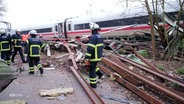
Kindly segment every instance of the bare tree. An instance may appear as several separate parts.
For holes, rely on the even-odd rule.
[[[4,1],[6,0],[0,0],[0,17],[2,17],[5,13],[7,10],[5,2]]]
[[[184,34],[181,32],[179,32],[179,28],[183,15],[184,15],[183,10],[184,1],[182,0],[178,0],[179,8],[180,8],[176,17],[173,18],[177,24],[175,25],[177,26],[173,26],[171,32],[169,40],[168,38],[168,34],[165,28],[164,31],[165,38],[167,41],[167,46],[165,47],[165,51],[163,57],[163,58],[167,60],[171,60],[176,54],[177,56],[177,54],[180,50],[181,52],[180,47],[184,45],[180,45],[183,44]],[[162,0],[162,7],[164,11],[164,0]],[[182,48],[182,52],[183,54],[183,50]],[[164,19],[164,14],[163,17]]]
[[[152,44],[153,54],[153,58],[155,58],[156,54],[156,50],[155,39],[154,30],[154,26],[153,19],[152,12],[149,6],[148,0],[145,0],[145,4],[147,9],[150,21],[151,31]]]

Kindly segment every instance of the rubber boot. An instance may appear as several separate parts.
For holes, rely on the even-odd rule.
[[[34,74],[34,71],[30,71],[29,74]]]
[[[91,84],[89,85],[93,88],[97,88],[97,85],[95,84]]]
[[[43,68],[38,69],[40,70],[40,74],[43,74]]]
[[[98,79],[101,79],[103,75],[103,73],[99,70],[95,73],[98,75]]]

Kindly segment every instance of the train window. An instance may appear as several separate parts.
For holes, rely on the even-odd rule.
[[[50,32],[52,32],[52,28],[51,27],[49,28],[37,29],[35,30],[39,33]]]
[[[71,31],[71,24],[68,24],[68,31]]]
[[[80,29],[80,25],[74,25],[74,30],[79,30]]]
[[[58,30],[58,26],[55,26],[55,30],[57,33]]]
[[[98,24],[102,27],[107,27],[118,26],[122,26],[123,23],[122,20],[118,19],[119,20],[111,20],[107,21],[97,22],[97,24]]]
[[[149,20],[148,20],[147,16],[139,16],[141,17],[136,17],[126,18],[114,20],[103,21],[97,22],[95,23],[99,24],[99,26],[103,28],[106,27],[121,26],[129,25],[136,24],[143,24],[141,23],[147,24]],[[87,29],[89,29],[89,23],[83,23],[85,24],[80,24],[74,25],[74,30]]]
[[[28,34],[30,30],[24,30],[26,31],[21,31],[21,34]]]
[[[126,18],[114,20],[112,20],[97,22],[97,24],[101,25],[99,26],[103,28],[104,27],[108,27],[119,26],[130,25],[138,23],[136,24],[144,23],[145,25],[148,21],[148,20],[147,16],[140,16],[142,17],[138,17]],[[89,29],[89,24],[87,23],[83,23],[85,24],[80,24],[74,25],[74,30],[87,29]]]
[[[89,29],[89,23],[83,23],[85,24],[80,24],[74,25],[74,30],[87,29]]]

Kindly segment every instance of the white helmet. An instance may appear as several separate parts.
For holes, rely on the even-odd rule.
[[[91,23],[89,24],[90,30],[100,30],[100,28],[98,24],[94,23]]]
[[[20,29],[16,29],[15,32],[16,34],[20,34],[21,30]]]
[[[31,35],[37,35],[37,31],[36,30],[32,30],[28,33]]]
[[[0,29],[0,34],[5,34],[6,33],[5,29]]]
[[[21,30],[20,29],[16,29],[16,32],[21,32]]]

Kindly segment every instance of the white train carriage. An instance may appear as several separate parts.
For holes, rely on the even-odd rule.
[[[90,16],[92,15],[78,17],[74,18],[67,18],[61,22],[45,25],[33,27],[29,27],[26,29],[21,29],[23,30],[22,33],[25,34],[26,34],[32,29],[38,30],[36,31],[45,38],[50,37],[62,37],[70,39],[73,38],[87,36],[91,35],[91,31],[89,29],[89,24],[90,22],[94,22],[98,24],[101,28],[100,32],[104,37],[115,36],[121,36],[133,34],[138,33],[136,32],[143,33],[149,33],[150,27],[148,24],[149,20],[147,13],[147,11],[145,7],[141,6],[141,7],[132,8],[128,10],[126,10],[120,13],[112,14],[104,14],[96,15]],[[171,8],[171,6],[169,5],[165,7],[165,11],[170,15],[172,16],[176,16],[179,10]],[[174,2],[175,3],[170,3],[173,5],[177,4]]]

